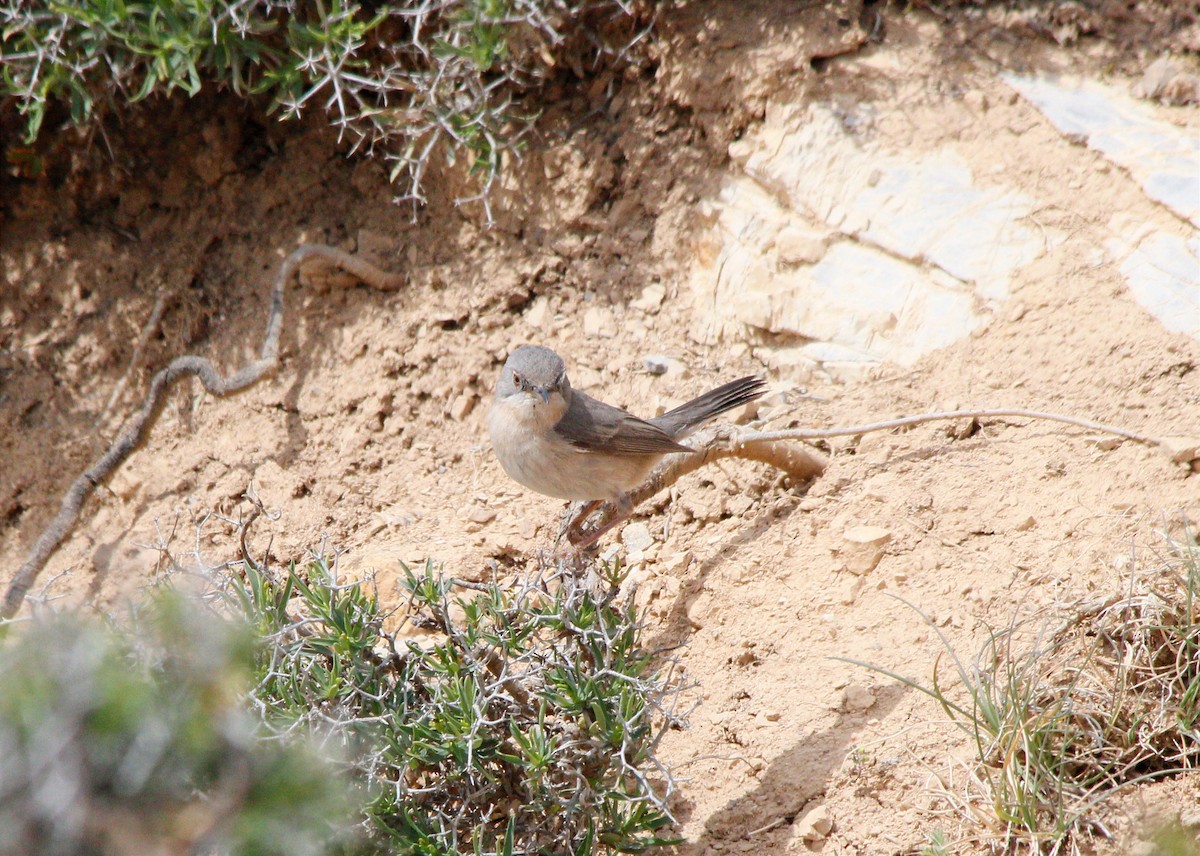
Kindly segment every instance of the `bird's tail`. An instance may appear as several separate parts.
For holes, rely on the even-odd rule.
[[[648,420],[678,441],[704,423],[722,413],[759,398],[766,391],[766,383],[761,377],[747,376],[720,386],[660,416]]]

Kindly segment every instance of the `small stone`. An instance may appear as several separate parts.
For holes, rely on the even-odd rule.
[[[654,375],[664,375],[672,372],[679,374],[682,368],[682,363],[675,359],[667,356],[655,354],[644,358],[644,366],[647,372]]]
[[[1141,80],[1132,87],[1133,94],[1144,99],[1155,99],[1171,105],[1181,105],[1200,101],[1200,76],[1193,74],[1181,63],[1164,54],[1147,68]]]
[[[752,665],[756,665],[760,663],[761,659],[755,651],[751,649],[746,649],[731,657],[729,661],[735,665],[743,667]]]
[[[843,546],[841,551],[847,570],[857,575],[864,575],[874,569],[882,558],[886,544],[890,542],[892,534],[889,530],[875,526],[855,526],[845,530]]]
[[[990,105],[986,95],[982,92],[978,90],[970,90],[964,96],[964,102],[973,110],[980,113],[988,111]]]
[[[875,704],[877,698],[868,689],[857,684],[850,684],[843,690],[841,702],[841,709],[850,712],[862,712],[867,710]]]
[[[1120,446],[1123,441],[1121,437],[1106,435],[1094,436],[1084,438],[1085,444],[1096,448],[1101,451],[1110,451]]]
[[[494,510],[483,506],[475,506],[468,512],[467,519],[471,522],[482,525],[490,522],[495,519],[496,513]]]
[[[647,524],[640,522],[633,522],[624,527],[621,534],[622,541],[628,553],[643,552],[655,542]]]
[[[680,493],[678,507],[693,519],[705,522],[714,522],[720,520],[725,507],[725,499],[724,495],[711,490],[693,490]]]
[[[473,409],[477,398],[475,394],[469,390],[465,390],[458,395],[452,404],[450,410],[450,417],[456,421],[462,421]]]
[[[777,710],[770,710],[763,712],[763,716],[766,721],[773,722],[779,722],[783,715]]]
[[[549,299],[544,296],[538,296],[531,304],[524,314],[524,318],[527,323],[534,328],[542,331],[546,330],[550,317],[550,310]]]
[[[663,567],[665,572],[672,577],[682,576],[688,569],[693,559],[692,555],[689,550],[680,553],[672,554],[663,561]]]
[[[535,537],[537,530],[536,524],[529,520],[525,520],[517,525],[517,534],[521,537],[527,540],[531,540]]]
[[[1200,438],[1188,436],[1167,436],[1162,439],[1167,450],[1175,463],[1190,464],[1200,458]]]
[[[585,336],[591,338],[612,338],[616,332],[616,324],[614,315],[608,308],[593,306],[585,311],[583,321],[583,331]]]
[[[821,804],[808,810],[796,820],[793,826],[793,838],[798,838],[805,841],[820,841],[825,840],[833,829],[833,818],[828,806]]]
[[[631,301],[630,305],[634,308],[649,314],[657,312],[665,298],[665,287],[659,283],[651,283],[644,288],[639,298]]]

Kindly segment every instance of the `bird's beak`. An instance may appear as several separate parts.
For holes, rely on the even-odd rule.
[[[535,387],[534,390],[537,395],[542,399],[544,403],[548,404],[550,395],[550,389],[546,387]]]

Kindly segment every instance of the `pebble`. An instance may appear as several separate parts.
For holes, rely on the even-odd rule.
[[[642,290],[640,297],[632,301],[630,305],[634,308],[647,313],[654,313],[659,309],[665,298],[665,287],[660,283],[651,283]]]
[[[1200,438],[1189,436],[1168,436],[1163,438],[1164,444],[1173,461],[1177,463],[1193,465],[1196,470],[1195,463],[1200,460]]]
[[[585,336],[591,338],[613,338],[616,333],[616,321],[612,311],[606,308],[593,306],[585,311],[583,319],[583,331]]]
[[[549,310],[549,299],[543,295],[534,300],[524,315],[526,322],[536,329],[545,331],[550,317]]]
[[[682,367],[682,363],[675,359],[667,356],[656,354],[645,356],[643,363],[647,372],[654,375],[665,375],[669,373],[681,374]]]
[[[823,804],[811,808],[795,821],[793,828],[793,838],[805,841],[820,841],[826,839],[832,830],[834,825],[832,815],[828,807]]]
[[[875,704],[877,698],[871,691],[857,684],[850,684],[842,691],[841,709],[850,712],[862,712],[867,710]]]
[[[688,569],[693,559],[693,557],[690,551],[685,551],[680,553],[676,553],[669,556],[663,561],[663,567],[666,573],[673,577],[678,577],[683,575]]]
[[[465,390],[457,396],[450,408],[450,417],[456,421],[461,421],[467,417],[474,408],[477,398],[473,392]]]
[[[488,507],[476,506],[469,511],[467,517],[470,522],[476,523],[482,525],[490,522],[496,518],[496,512]]]
[[[874,569],[882,558],[886,544],[893,538],[890,530],[875,526],[860,525],[848,528],[845,532],[841,552],[847,570],[857,575],[864,575]]]
[[[1157,99],[1167,104],[1176,105],[1200,102],[1200,77],[1190,72],[1182,62],[1172,59],[1169,54],[1164,54],[1147,68],[1141,80],[1134,84],[1131,91],[1139,97],[1147,99]]]
[[[624,527],[621,534],[621,539],[628,553],[643,553],[654,544],[654,539],[646,523],[640,522],[631,522]]]

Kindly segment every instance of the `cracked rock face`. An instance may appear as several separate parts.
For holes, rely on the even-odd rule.
[[[847,380],[886,360],[906,366],[988,324],[1024,271],[1059,251],[1069,234],[1042,226],[1034,214],[1052,203],[998,165],[986,173],[970,161],[961,128],[985,123],[989,102],[982,96],[937,104],[947,135],[912,139],[908,128],[877,120],[876,107],[825,103],[769,109],[761,127],[729,147],[735,165],[714,199],[701,203],[701,219],[711,224],[699,234],[690,283],[695,315],[689,333],[700,344],[781,334],[794,342],[804,372],[821,371]],[[1113,88],[1090,82],[1069,86],[1008,74],[1003,80],[1027,100],[1014,105],[1024,112],[1018,132],[1043,113],[1061,133],[1065,154],[1084,140],[1115,167],[1128,170],[1149,198],[1166,205],[1165,225],[1123,221],[1115,210],[1108,240],[1093,247],[1095,259],[1117,261],[1133,296],[1170,330],[1200,338],[1200,240],[1179,224],[1200,223],[1200,141]]]

